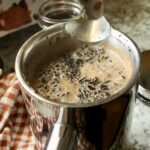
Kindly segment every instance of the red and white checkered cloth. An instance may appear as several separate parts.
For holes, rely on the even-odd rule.
[[[3,150],[8,150],[12,149],[14,150],[18,149],[23,150],[27,150],[36,149],[36,146],[34,137],[31,129],[29,125],[28,114],[26,109],[24,103],[21,93],[18,81],[13,73],[3,77],[0,81],[0,149]]]
[[[43,144],[38,141],[39,143],[35,140],[34,134],[30,126],[28,113],[25,106],[22,94],[20,88],[19,83],[14,73],[13,73],[6,75],[0,79],[0,150],[29,150],[27,149],[32,150],[42,149],[44,148],[40,148],[36,145],[41,145]],[[86,141],[83,134],[82,133],[78,135],[78,150],[89,150],[93,149],[93,146]]]

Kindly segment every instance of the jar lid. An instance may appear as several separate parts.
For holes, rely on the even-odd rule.
[[[148,50],[141,53],[141,73],[139,85],[138,90],[138,96],[139,100],[145,104],[145,105],[150,106],[150,50]]]

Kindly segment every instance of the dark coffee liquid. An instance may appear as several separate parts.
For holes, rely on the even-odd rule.
[[[69,11],[57,11],[51,12],[46,15],[47,18],[56,19],[68,19],[72,18],[76,16],[77,16],[79,15],[75,12],[71,11],[67,10]]]

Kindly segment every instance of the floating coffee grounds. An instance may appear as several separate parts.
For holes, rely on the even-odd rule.
[[[99,101],[109,97],[113,95],[122,89],[127,84],[131,74],[127,70],[127,66],[119,55],[113,51],[99,44],[93,45],[82,44],[73,51],[66,50],[69,52],[60,55],[54,59],[49,61],[49,63],[45,64],[38,74],[33,85],[36,92],[49,99],[53,101],[72,103],[86,103]]]

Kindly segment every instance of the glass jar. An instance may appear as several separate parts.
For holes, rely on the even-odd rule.
[[[77,0],[72,0],[66,1],[68,0],[49,0],[45,2],[41,5],[41,6],[39,10],[39,17],[38,22],[40,26],[44,29],[47,29],[49,26],[57,23],[66,22],[71,19],[74,19],[79,18],[84,16],[84,11],[83,7],[79,1]]]

